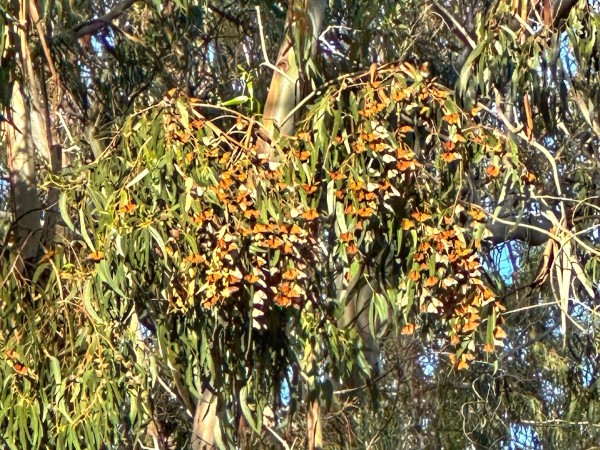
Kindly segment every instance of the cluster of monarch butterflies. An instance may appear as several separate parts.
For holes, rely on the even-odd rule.
[[[372,81],[356,80],[345,87],[357,100],[349,107],[324,101],[326,111],[310,110],[314,117],[329,117],[334,125],[328,130],[316,126],[280,143],[278,163],[274,169],[258,149],[254,121],[239,115],[233,124],[222,118],[206,119],[195,106],[195,99],[181,98],[162,106],[154,120],[164,143],[163,153],[140,155],[160,161],[156,170],[170,170],[162,189],[170,199],[165,210],[177,212],[177,218],[165,219],[164,242],[154,249],[159,258],[164,258],[168,285],[161,293],[173,311],[185,313],[196,305],[227,310],[228,305],[246,304],[263,317],[278,308],[300,310],[308,304],[319,305],[326,288],[313,280],[322,278],[320,271],[334,260],[342,261],[347,273],[353,262],[362,261],[375,244],[409,248],[408,265],[400,275],[399,307],[405,320],[404,333],[417,330],[419,314],[433,314],[444,324],[449,342],[457,348],[456,365],[461,368],[467,365],[483,315],[492,316],[484,348],[491,352],[503,334],[500,315],[502,307],[481,280],[480,263],[477,254],[485,212],[458,198],[464,161],[472,161],[475,152],[484,157],[477,160],[481,170],[493,184],[502,170],[517,170],[519,166],[506,156],[502,141],[472,120],[479,111],[461,112],[448,91],[429,80],[423,71],[406,64],[379,72]],[[132,183],[115,208],[131,229],[148,223],[150,205],[143,202],[143,183]],[[418,127],[428,132],[425,146],[416,149]],[[88,259],[96,262],[105,257],[106,248],[89,253]],[[336,238],[332,245],[326,244],[326,230]],[[460,216],[467,213],[472,219],[466,226]],[[324,95],[339,95],[339,88]]]

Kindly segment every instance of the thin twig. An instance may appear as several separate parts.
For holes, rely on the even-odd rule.
[[[259,28],[259,32],[261,44],[261,48],[263,55],[264,62],[271,64],[266,50],[266,44],[263,31],[262,18],[261,20],[260,6],[256,4],[255,9],[256,11]]]
[[[524,311],[537,308],[546,306],[550,306],[558,304],[558,302],[557,301],[553,301],[551,302],[541,303],[533,305],[526,306],[510,310],[511,311],[506,311],[502,314],[504,315],[511,314],[518,312]]]
[[[543,421],[539,421],[525,420],[519,421],[518,423],[527,425],[542,426],[555,426],[559,425],[576,426],[587,426],[599,428],[600,424],[596,424],[591,422],[584,421],[578,422],[571,422],[566,420],[555,418],[557,419],[551,419]]]
[[[42,46],[43,51],[47,60],[52,77],[56,84],[59,80],[51,54],[45,38],[44,32],[41,25],[41,21],[34,0],[29,0],[29,10],[31,18],[34,23],[40,39]]]
[[[266,49],[266,44],[264,36],[261,16],[260,11],[260,6],[256,5],[255,9],[257,13],[257,17],[259,28],[259,33],[261,42],[261,46],[264,60],[264,62],[260,64],[263,65],[271,69],[286,78],[287,81],[293,84],[296,82],[292,78],[276,66],[271,63],[268,57]]]
[[[278,440],[285,450],[290,450],[290,448],[286,441],[268,425],[264,424],[264,427]]]

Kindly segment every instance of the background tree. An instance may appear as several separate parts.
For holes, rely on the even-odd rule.
[[[222,447],[300,445],[359,448],[477,447],[585,448],[598,443],[597,329],[598,187],[598,5],[593,2],[354,2],[329,2],[319,36],[318,57],[308,22],[311,2],[260,2],[258,10],[247,2],[6,2],[1,5],[3,177],[0,294],[2,305],[0,428],[9,448],[180,448],[188,446],[197,401],[208,393],[217,399],[209,416],[201,414],[193,436],[214,430],[214,444]]]

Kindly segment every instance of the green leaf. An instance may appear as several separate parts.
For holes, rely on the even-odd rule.
[[[98,272],[97,272],[99,280],[106,283],[119,295],[124,298],[128,298],[126,295],[117,284],[111,275],[109,269],[107,260],[102,260],[97,264],[97,268]]]
[[[53,356],[49,356],[50,362],[50,369],[57,387],[58,386],[62,383],[62,378],[60,368],[60,364],[57,358]]]
[[[248,397],[249,383],[241,389],[240,394],[240,406],[244,417],[247,421],[251,428],[259,435],[261,431],[258,426],[257,422],[248,403]]]
[[[127,189],[131,188],[133,186],[143,179],[149,172],[149,168],[145,168],[136,176],[129,182],[127,184],[125,187]]]
[[[483,40],[478,44],[476,48],[472,50],[463,66],[457,83],[457,87],[459,96],[463,96],[467,88],[471,74],[472,69],[472,65],[475,61],[482,53],[488,44],[488,40]]]
[[[244,104],[251,98],[245,95],[241,95],[234,98],[221,103],[221,106],[234,106]]]
[[[69,212],[67,208],[67,196],[65,193],[61,193],[60,197],[59,198],[59,208],[61,215],[62,219],[70,230],[74,232],[75,232],[75,227],[69,216]]]
[[[80,228],[81,234],[89,249],[94,252],[96,251],[95,247],[87,232],[85,217],[83,208],[79,210]]]
[[[85,284],[83,295],[83,302],[85,309],[94,321],[101,324],[104,322],[96,312],[92,304],[92,302],[95,297],[93,287],[93,279],[88,279]]]
[[[164,242],[164,241],[158,231],[151,226],[147,227],[147,228],[150,233],[156,242],[163,255],[165,262],[167,261],[167,257],[166,248]]]
[[[181,117],[180,122],[181,124],[186,130],[190,128],[189,125],[189,117],[188,106],[184,103],[182,99],[178,99],[176,102],[176,105]]]

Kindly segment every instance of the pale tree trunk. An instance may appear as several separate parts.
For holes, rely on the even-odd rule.
[[[295,130],[295,109],[306,93],[308,76],[306,70],[306,58],[314,58],[327,4],[326,0],[289,0],[284,39],[280,47],[266,103],[263,116],[263,124],[268,135],[265,141],[259,142],[259,152],[273,164],[279,159],[272,142],[280,136],[291,136]],[[214,449],[216,440],[215,434],[219,432],[217,413],[217,400],[213,394],[205,390],[198,402],[194,421],[192,445],[194,450]],[[320,432],[313,438],[314,448],[320,447],[321,443]],[[318,405],[311,405],[311,411],[319,411]],[[294,36],[299,36],[302,42],[294,42]],[[320,418],[315,418],[313,424],[320,424]],[[304,54],[298,55],[298,50]]]
[[[319,36],[322,28],[326,5],[326,0],[289,0],[284,40],[280,47],[275,65],[276,69],[273,74],[263,114],[263,124],[270,138],[275,139],[279,136],[291,136],[295,130],[296,108],[298,104],[307,93],[308,88],[307,84],[309,75],[306,70],[304,56],[296,54],[298,50],[305,52],[312,59],[316,53]],[[263,142],[259,144],[264,155],[272,161],[278,159],[272,146]],[[294,42],[294,36],[301,36],[305,42]]]
[[[197,405],[194,420],[194,424],[192,440],[192,446],[193,450],[206,450],[215,448],[215,427],[217,424],[217,397],[207,389],[205,389]]]
[[[303,362],[305,374],[311,374],[306,381],[308,385],[306,402],[307,404],[307,428],[308,446],[309,450],[321,450],[323,445],[321,408],[316,388],[318,373],[318,358],[315,352],[316,342],[308,342],[305,351],[305,356]]]
[[[6,147],[11,193],[12,212],[14,216],[14,236],[19,258],[15,267],[20,273],[24,268],[24,262],[37,256],[43,236],[36,164],[37,154],[50,163],[50,142],[48,130],[42,109],[48,105],[42,105],[37,94],[37,85],[34,67],[28,45],[27,30],[21,26],[8,36],[16,51],[17,59],[22,77],[22,83],[15,81],[12,86],[10,108],[6,113],[8,121],[4,122],[6,137]],[[19,2],[18,16],[21,23],[27,23],[29,2]]]
[[[38,252],[42,229],[40,211],[40,205],[37,187],[37,173],[35,163],[35,149],[31,136],[31,126],[30,117],[27,106],[19,85],[14,83],[11,101],[12,112],[12,125],[5,121],[7,159],[8,163],[11,191],[11,200],[15,223],[14,221],[15,244],[19,250],[20,261],[17,267],[23,268],[23,261],[35,257]]]

